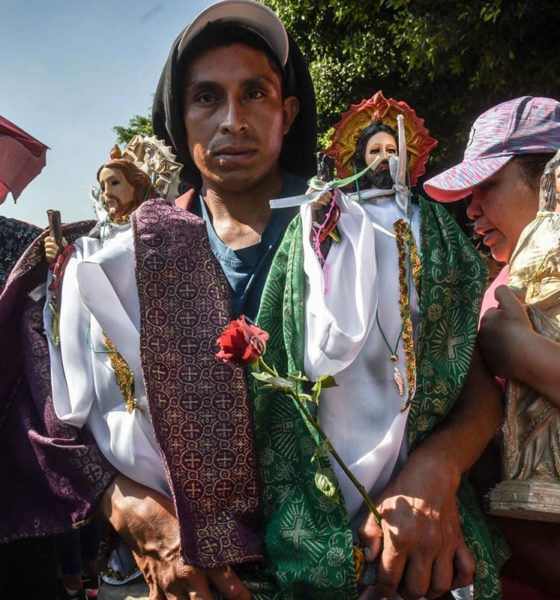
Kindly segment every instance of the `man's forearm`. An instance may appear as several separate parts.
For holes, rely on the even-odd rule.
[[[423,454],[428,453],[444,466],[448,474],[458,485],[462,474],[479,458],[498,426],[503,414],[503,409],[501,389],[484,364],[477,349],[475,348],[468,375],[462,391],[455,405],[447,417],[412,454],[419,452]]]

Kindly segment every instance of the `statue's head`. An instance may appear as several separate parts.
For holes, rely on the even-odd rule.
[[[97,172],[97,179],[100,185],[103,198],[111,220],[119,219],[128,215],[132,212],[148,197],[151,184],[149,176],[130,161],[123,159],[115,159],[103,164]]]
[[[394,185],[389,169],[389,156],[398,156],[398,139],[397,134],[391,127],[380,122],[376,121],[363,130],[357,140],[354,158],[355,172],[360,172],[368,165],[372,164],[371,168],[360,180],[361,189],[374,188],[389,189]],[[377,158],[381,159],[374,164],[373,163]]]

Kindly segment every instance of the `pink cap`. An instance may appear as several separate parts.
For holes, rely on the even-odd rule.
[[[470,194],[473,188],[486,180],[500,169],[514,156],[519,154],[555,152],[560,146],[560,102],[550,98],[544,98],[526,96],[502,103],[490,109],[477,118],[471,130],[463,162],[426,181],[424,187],[427,193],[436,200],[443,202],[456,201]]]

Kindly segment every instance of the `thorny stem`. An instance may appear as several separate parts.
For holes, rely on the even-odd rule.
[[[367,493],[364,487],[355,477],[334,448],[327,435],[317,421],[311,414],[300,397],[297,389],[284,389],[288,394],[294,398],[307,420],[315,429],[323,441],[327,441],[330,447],[329,451],[334,458],[362,496],[366,504],[374,516],[377,523],[381,526],[381,515]],[[278,373],[269,367],[261,357],[258,358],[258,366],[271,375],[277,377]]]

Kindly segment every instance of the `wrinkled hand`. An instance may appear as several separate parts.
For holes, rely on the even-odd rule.
[[[175,516],[173,502],[155,491],[134,482],[120,474],[102,497],[99,508],[129,545],[149,587],[149,600],[213,600],[211,585],[229,600],[249,600],[251,595],[230,567],[221,567],[204,570],[184,564],[180,555],[180,538],[178,522]]]
[[[47,236],[44,241],[44,246],[46,258],[49,263],[53,263],[56,259],[56,257],[59,251],[59,247],[56,242],[54,237],[50,236]],[[62,237],[63,248],[67,247],[68,243],[66,239]]]
[[[534,333],[530,320],[524,307],[513,291],[506,286],[499,286],[495,292],[495,296],[499,303],[499,307],[489,309],[482,318],[478,338],[478,345],[484,360],[491,372],[496,376],[510,378],[515,377],[521,361],[524,361],[525,341]]]
[[[366,548],[366,560],[374,560],[381,549],[381,556],[376,593],[382,597],[393,597],[397,592],[406,600],[415,600],[422,597],[437,598],[447,591],[468,585],[472,580],[474,572],[474,563],[463,539],[455,496],[458,480],[449,475],[443,461],[424,453],[421,447],[412,453],[399,475],[389,484],[375,502],[382,517],[382,532],[372,515],[366,519],[359,531],[360,540]]]

